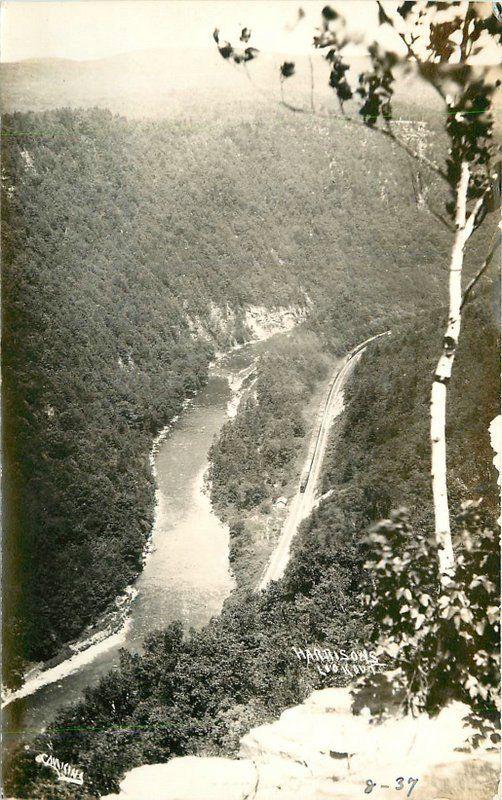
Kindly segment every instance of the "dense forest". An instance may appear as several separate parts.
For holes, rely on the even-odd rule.
[[[326,354],[321,351],[318,338],[314,333],[302,333],[273,342],[267,352],[260,359],[257,366],[257,378],[252,391],[235,418],[226,423],[209,453],[210,467],[208,476],[211,483],[211,498],[214,506],[221,515],[255,507],[264,501],[280,494],[291,477],[291,468],[303,443],[306,427],[303,410],[306,401],[310,396],[317,381],[326,376],[330,362]]]
[[[427,381],[433,368],[434,353],[428,354],[428,339],[435,339],[436,330],[427,313],[417,313],[415,327],[394,329],[391,338],[374,343],[358,368],[357,381],[351,384],[347,394],[348,408],[342,419],[334,423],[329,445],[329,457],[323,473],[321,493],[331,493],[323,508],[344,509],[343,525],[351,529],[367,526],[389,515],[392,509],[403,505],[408,508],[413,523],[426,535],[431,533],[432,499],[429,495],[429,462],[430,458],[427,409],[430,387]],[[262,508],[264,499],[279,494],[288,481],[306,425],[300,410],[313,386],[304,384],[306,367],[311,378],[322,376],[323,355],[311,353],[306,365],[300,338],[285,363],[273,352],[258,368],[259,381],[264,378],[264,390],[242,407],[236,417],[225,425],[211,451],[212,500],[221,513],[231,520],[231,552],[237,561],[241,552],[249,559],[245,541],[252,536],[245,523],[245,511],[254,507]],[[448,450],[450,495],[453,508],[459,509],[469,486],[469,496],[482,501],[495,519],[498,496],[490,454],[488,424],[497,413],[498,377],[493,367],[498,357],[498,331],[495,323],[496,313],[487,296],[485,306],[477,305],[466,309],[469,325],[461,343],[462,350],[478,354],[467,376],[460,371],[452,387],[455,413],[450,413],[448,432],[452,437]],[[274,448],[276,429],[281,429],[281,447]],[[401,349],[399,360],[395,358],[396,337]],[[487,394],[480,396],[479,385],[487,386]],[[472,408],[478,408],[478,415],[472,415]]]
[[[288,499],[296,490],[317,418],[319,391],[333,371],[336,362],[321,345],[319,337],[305,324],[288,333],[274,337],[267,342],[266,349],[257,360],[253,379],[238,408],[238,413],[224,424],[209,452],[208,486],[213,507],[220,518],[228,523],[230,536],[229,557],[232,571],[239,587],[254,588],[269,559],[283,525]]]
[[[247,336],[242,310],[252,303],[278,306],[310,304],[310,322],[324,345],[338,352],[442,296],[442,276],[437,266],[446,256],[450,237],[416,201],[406,155],[370,130],[355,130],[337,121],[284,117],[279,111],[254,121],[130,121],[102,110],[60,110],[41,113],[17,113],[3,117],[3,171],[2,176],[4,419],[5,618],[6,681],[15,683],[27,662],[51,657],[99,615],[140,569],[142,549],[152,523],[153,485],[147,458],[153,435],[179,411],[183,400],[204,383],[213,349]],[[368,172],[366,163],[383,165]]]
[[[90,797],[114,786],[123,771],[136,765],[161,761],[179,753],[234,753],[241,733],[303,698],[308,690],[324,680],[313,670],[307,670],[292,653],[292,645],[303,647],[322,642],[333,648],[367,643],[376,635],[361,600],[372,578],[364,566],[368,546],[365,536],[368,526],[398,503],[408,504],[417,536],[432,525],[427,467],[426,425],[431,367],[434,361],[442,311],[421,315],[396,327],[391,337],[377,344],[358,364],[350,384],[347,410],[336,425],[324,472],[324,489],[334,489],[305,522],[295,541],[286,576],[265,593],[235,597],[208,627],[185,640],[177,623],[151,637],[142,656],[124,653],[120,667],[87,692],[84,701],[62,713],[46,733],[60,759],[79,764],[86,774],[86,790],[61,788],[43,779],[29,751],[20,753],[11,771],[10,790],[22,797]],[[483,497],[488,517],[494,517],[495,479],[487,428],[499,407],[499,387],[492,367],[498,357],[498,333],[490,312],[488,292],[466,307],[464,336],[454,377],[448,418],[452,506],[457,512],[460,499]],[[344,676],[331,675],[328,683],[335,686]],[[44,737],[34,747],[43,748]]]

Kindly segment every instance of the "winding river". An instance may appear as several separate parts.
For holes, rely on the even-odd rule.
[[[255,346],[250,345],[222,358],[212,369],[206,386],[173,424],[156,452],[157,508],[152,540],[152,550],[136,583],[137,594],[132,603],[130,615],[122,631],[55,668],[54,680],[9,703],[3,711],[4,744],[11,747],[21,739],[28,739],[45,728],[61,707],[80,698],[86,686],[93,685],[118,662],[120,647],[138,651],[147,634],[175,620],[181,620],[185,628],[200,628],[219,613],[234,584],[229,568],[228,551],[228,530],[213,513],[208,496],[203,491],[203,477],[208,464],[208,451],[214,438],[229,415],[235,412],[240,389],[245,386],[256,357]]]

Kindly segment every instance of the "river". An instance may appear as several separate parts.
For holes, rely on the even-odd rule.
[[[61,707],[80,698],[85,687],[93,685],[118,662],[120,647],[138,652],[147,634],[175,620],[181,620],[186,630],[192,627],[199,629],[220,612],[234,585],[228,561],[229,543],[228,530],[213,513],[208,496],[203,491],[203,477],[208,465],[208,451],[214,438],[229,415],[234,413],[240,388],[245,386],[256,356],[255,348],[251,345],[225,356],[211,369],[208,383],[173,424],[155,454],[155,470],[157,485],[157,508],[152,540],[152,550],[136,583],[137,594],[132,603],[129,619],[121,632],[72,659],[71,673],[67,675],[69,661],[55,668],[62,677],[8,704],[3,712],[4,745],[9,749],[19,741],[29,739],[46,727]]]

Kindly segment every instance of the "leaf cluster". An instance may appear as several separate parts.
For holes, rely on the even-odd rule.
[[[367,601],[377,621],[381,651],[392,657],[400,673],[399,680],[405,689],[405,705],[415,711],[436,712],[452,699],[467,703],[472,710],[473,717],[491,724],[495,729],[500,712],[499,691],[500,654],[499,605],[499,561],[496,534],[484,518],[480,502],[464,502],[458,521],[459,527],[455,542],[456,570],[453,577],[440,581],[437,568],[437,550],[433,539],[421,536],[411,525],[408,513],[402,509],[370,530],[367,541],[371,554],[364,567],[371,571],[373,587]],[[481,737],[478,733],[474,739],[477,743]]]

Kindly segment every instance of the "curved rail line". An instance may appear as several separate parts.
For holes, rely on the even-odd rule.
[[[302,472],[297,492],[292,499],[282,532],[268,564],[263,573],[256,590],[259,591],[265,589],[269,583],[281,579],[289,560],[290,546],[301,522],[312,511],[315,501],[315,492],[321,470],[331,425],[335,417],[339,415],[343,409],[343,399],[345,384],[353,368],[369,344],[379,338],[390,335],[391,331],[387,331],[369,338],[352,349],[343,360],[328,388],[326,399],[322,407],[321,418],[311,438],[311,444],[304,468]]]

